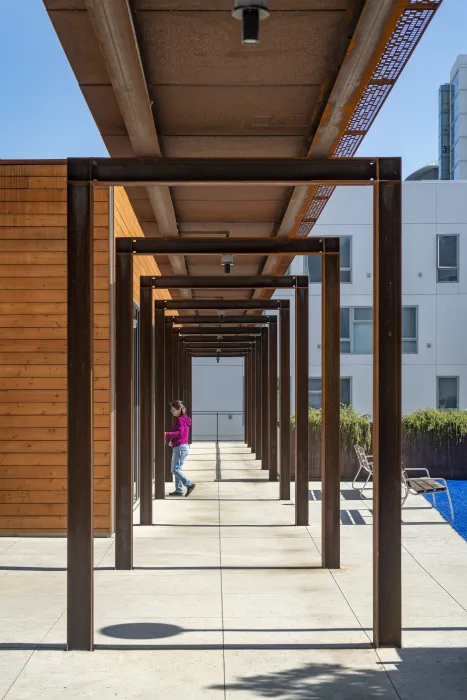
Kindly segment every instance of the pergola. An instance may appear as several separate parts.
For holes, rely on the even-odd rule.
[[[400,510],[401,430],[401,167],[399,159],[353,159],[331,160],[290,159],[69,159],[68,160],[68,631],[68,649],[93,649],[93,407],[92,384],[93,348],[93,249],[92,220],[94,187],[111,185],[181,187],[238,187],[368,185],[374,188],[374,400],[373,423],[374,489],[374,642],[376,646],[401,646],[401,533]],[[134,255],[174,254],[189,256],[234,253],[242,256],[277,253],[321,255],[323,260],[322,331],[323,423],[322,439],[323,519],[323,567],[339,568],[339,510],[339,340],[339,239],[253,239],[236,238],[207,240],[161,238],[116,242],[116,494],[116,569],[132,568],[133,480],[132,476],[133,264]],[[279,302],[253,301],[214,301],[178,300],[156,303],[154,343],[151,347],[152,289],[157,288],[250,290],[288,288],[295,290],[295,414],[295,457],[296,525],[308,523],[308,281],[306,277],[259,275],[186,275],[141,278],[142,435],[146,441],[142,470],[142,512],[150,521],[152,464],[150,448],[154,413],[156,497],[162,497],[167,467],[164,456],[163,437],[167,416],[165,397],[174,386],[186,393],[189,405],[190,341],[204,343],[219,331],[201,323],[198,330],[176,329],[165,316],[165,310],[226,309],[280,309],[280,421],[286,444],[289,418],[288,309]],[[256,332],[240,324],[224,335],[239,345],[247,339],[254,347],[238,352],[246,358],[248,438],[274,478],[274,446],[267,450],[268,440],[273,431],[274,410],[264,404],[274,383],[274,330]],[[155,395],[151,393],[152,354],[154,358]],[[261,405],[261,423],[253,418]],[[171,367],[170,383],[163,367]],[[287,497],[283,482],[280,497]]]

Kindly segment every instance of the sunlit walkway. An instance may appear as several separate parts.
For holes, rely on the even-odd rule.
[[[0,697],[9,700],[101,699],[240,700],[275,697],[285,700],[410,699],[465,699],[467,683],[467,591],[463,582],[467,573],[467,545],[422,498],[412,498],[403,514],[404,649],[375,651],[371,647],[371,501],[360,501],[348,484],[342,484],[342,518],[343,569],[331,572],[320,569],[320,484],[310,483],[310,528],[295,528],[292,504],[277,501],[278,484],[271,484],[247,449],[238,443],[195,444],[185,470],[198,485],[191,497],[154,503],[156,527],[135,527],[135,571],[114,572],[113,540],[96,539],[95,653],[64,653],[66,622],[66,541],[62,539],[0,539]]]

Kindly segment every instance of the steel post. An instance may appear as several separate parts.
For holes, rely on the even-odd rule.
[[[402,222],[401,209],[401,182],[378,182],[374,188],[374,275],[373,298],[374,311],[373,330],[373,389],[374,393],[373,416],[373,455],[374,475],[373,486],[374,542],[374,621],[374,643],[376,647],[401,647],[401,493],[401,316],[402,312],[401,257]],[[400,174],[400,159],[394,159],[398,164]]]
[[[154,431],[154,473],[155,495],[156,499],[165,499],[165,444],[164,437],[166,416],[164,355],[165,325],[164,310],[157,307],[157,304],[155,309],[154,354],[154,372],[155,376],[154,387],[155,394]]]
[[[116,326],[115,400],[116,404],[115,519],[115,564],[117,570],[131,570],[133,566],[133,516],[134,494],[133,435],[133,369],[133,256],[116,256],[116,304],[115,308]]]
[[[68,225],[67,248],[67,334],[68,418],[67,485],[67,596],[68,606],[67,629],[67,650],[93,650],[93,476],[93,339],[94,335],[93,314],[93,200],[92,185],[90,179],[79,184],[68,184],[67,199],[67,219]],[[71,175],[69,162],[68,177]]]
[[[280,351],[280,413],[279,417],[280,421],[280,500],[290,500],[291,465],[290,467],[290,439],[291,435],[290,414],[290,304],[287,300],[281,303],[279,315]]]
[[[269,481],[277,481],[278,477],[277,454],[277,412],[278,396],[277,385],[278,381],[277,372],[277,322],[272,322],[269,326],[269,397],[268,405],[269,409],[269,433],[268,438],[269,460]]]
[[[324,568],[336,569],[340,567],[340,398],[340,264],[338,255],[329,256],[324,255],[322,261],[322,423],[321,446],[322,498],[322,558]]]
[[[308,525],[308,377],[308,366],[309,362],[308,355],[308,308],[309,304],[308,293],[308,278],[300,275],[297,279],[295,294],[295,416],[295,490],[296,494],[295,505],[296,525]]]
[[[153,522],[152,512],[153,490],[153,379],[152,375],[153,361],[153,342],[152,307],[152,288],[148,286],[140,286],[140,323],[141,329],[140,352],[140,444],[141,456],[140,479],[140,525],[150,526]]]

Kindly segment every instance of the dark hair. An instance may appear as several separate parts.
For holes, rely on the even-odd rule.
[[[183,402],[179,400],[175,400],[170,403],[170,407],[182,411],[182,415],[186,413],[186,408]]]

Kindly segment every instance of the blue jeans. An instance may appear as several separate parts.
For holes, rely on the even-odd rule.
[[[191,487],[192,483],[182,471],[183,464],[189,452],[189,446],[185,444],[173,448],[173,452],[171,466],[171,470],[174,475],[176,491],[182,493],[184,485],[186,488]]]

